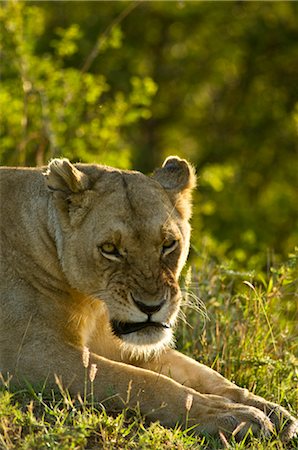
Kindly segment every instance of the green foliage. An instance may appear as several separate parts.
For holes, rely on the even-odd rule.
[[[73,23],[69,28],[65,29],[61,28],[60,27],[56,29],[56,34],[60,39],[53,40],[51,44],[54,49],[55,49],[57,58],[64,58],[72,55],[76,53],[78,49],[77,41],[83,36],[78,25]]]
[[[126,168],[130,166],[131,146],[122,133],[123,128],[149,116],[149,107],[156,90],[156,84],[148,77],[132,76],[130,89],[127,93],[120,90],[111,91],[107,78],[101,73],[87,73],[69,64],[69,58],[75,56],[78,50],[78,44],[83,34],[79,24],[70,24],[67,28],[55,27],[55,39],[50,39],[50,50],[37,55],[37,42],[45,32],[45,15],[42,7],[10,1],[1,6],[1,23],[3,32],[2,49],[4,60],[2,67],[2,78],[0,103],[2,127],[1,132],[1,160],[7,164],[21,165],[32,164],[43,164],[51,157],[63,155],[74,160],[82,160],[86,162],[100,161]],[[107,51],[111,48],[120,48],[122,34],[120,28],[114,27],[109,36],[105,37],[101,52]]]

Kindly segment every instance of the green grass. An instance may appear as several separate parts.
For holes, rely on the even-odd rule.
[[[187,274],[184,281],[187,305],[183,308],[186,318],[177,329],[177,347],[186,354],[220,371],[223,375],[258,394],[283,405],[293,414],[297,416],[297,357],[298,338],[294,328],[297,324],[297,256],[292,255],[288,263],[275,270],[268,271],[268,275],[232,271],[225,267],[220,267],[202,257],[192,268],[192,278]],[[16,392],[10,389],[8,380],[3,380],[0,395],[0,449],[55,449],[59,450],[80,449],[222,449],[227,447],[226,441],[205,436],[193,437],[190,429],[187,433],[180,429],[168,430],[156,423],[147,425],[138,411],[125,411],[117,416],[108,415],[98,404],[92,404],[90,394],[86,401],[71,398],[62,388],[56,393],[29,389]],[[254,439],[240,444],[231,439],[227,448],[258,450],[277,449],[298,449],[298,439],[293,440],[287,447],[274,437],[269,441]],[[197,298],[204,300],[209,315],[199,313],[200,306]]]

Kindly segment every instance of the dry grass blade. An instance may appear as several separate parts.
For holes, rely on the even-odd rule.
[[[223,444],[224,448],[230,448],[230,446],[223,432],[220,431],[219,434],[220,439]]]

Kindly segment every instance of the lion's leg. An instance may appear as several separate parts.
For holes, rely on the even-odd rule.
[[[197,432],[217,433],[219,430],[232,432],[243,422],[247,423],[239,433],[239,438],[243,437],[250,427],[255,434],[270,434],[272,425],[264,413],[253,407],[236,404],[222,397],[210,395],[203,395],[165,376],[151,371],[126,364],[109,360],[91,353],[90,358],[90,364],[97,364],[98,371],[93,385],[95,399],[105,405],[108,410],[121,410],[126,406],[132,408],[139,406],[142,413],[146,415],[150,420],[159,420],[164,426],[173,426],[177,423],[185,425],[187,415],[187,425],[195,425]],[[23,348],[18,364],[19,373],[27,374],[30,382],[33,383],[48,378],[48,382],[54,383],[53,373],[60,377],[64,386],[68,388],[72,395],[84,392],[85,370],[82,363],[82,349],[71,346],[62,345],[57,342],[52,342],[53,345],[43,348]],[[186,408],[186,399],[191,393],[192,404],[188,415]]]
[[[174,350],[170,349],[153,361],[143,363],[142,367],[146,368],[165,375],[173,379],[183,385],[190,387],[203,394],[211,394],[221,396],[240,404],[252,406],[261,410],[268,415],[276,427],[278,431],[282,430],[284,439],[286,440],[293,436],[298,429],[298,421],[292,416],[282,407],[253,394],[246,389],[241,388],[228,380],[212,369]]]

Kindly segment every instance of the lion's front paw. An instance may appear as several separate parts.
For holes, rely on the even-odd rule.
[[[291,416],[290,419],[286,420],[284,425],[281,429],[280,434],[281,439],[283,442],[287,442],[296,437],[298,437],[298,420],[297,420]]]
[[[197,425],[198,432],[206,432],[210,434],[217,434],[221,432],[227,436],[231,435],[235,437],[236,440],[242,440],[250,433],[256,436],[269,437],[274,432],[274,428],[269,418],[260,410],[250,406],[231,404],[226,410],[216,410],[218,411],[207,414],[203,421]]]
[[[247,434],[251,433],[255,436],[269,437],[273,433],[274,429],[271,422],[266,415],[257,409],[250,407],[243,406],[243,408],[239,407],[233,411],[230,411],[222,415],[219,419],[219,426],[220,430],[230,432],[234,436],[236,440],[243,440]],[[233,426],[231,428],[227,428],[226,426],[227,422]]]
[[[282,441],[286,442],[297,436],[298,432],[298,420],[296,419],[287,411],[284,408],[274,404],[270,404],[270,407],[267,406],[267,414],[271,421],[275,426],[276,430],[279,434]]]
[[[254,396],[254,398],[248,403],[259,409],[265,413],[274,425],[276,429],[277,433],[279,433],[281,439],[285,442],[287,442],[298,434],[298,420],[293,417],[286,409],[274,403],[267,401],[260,397]]]

